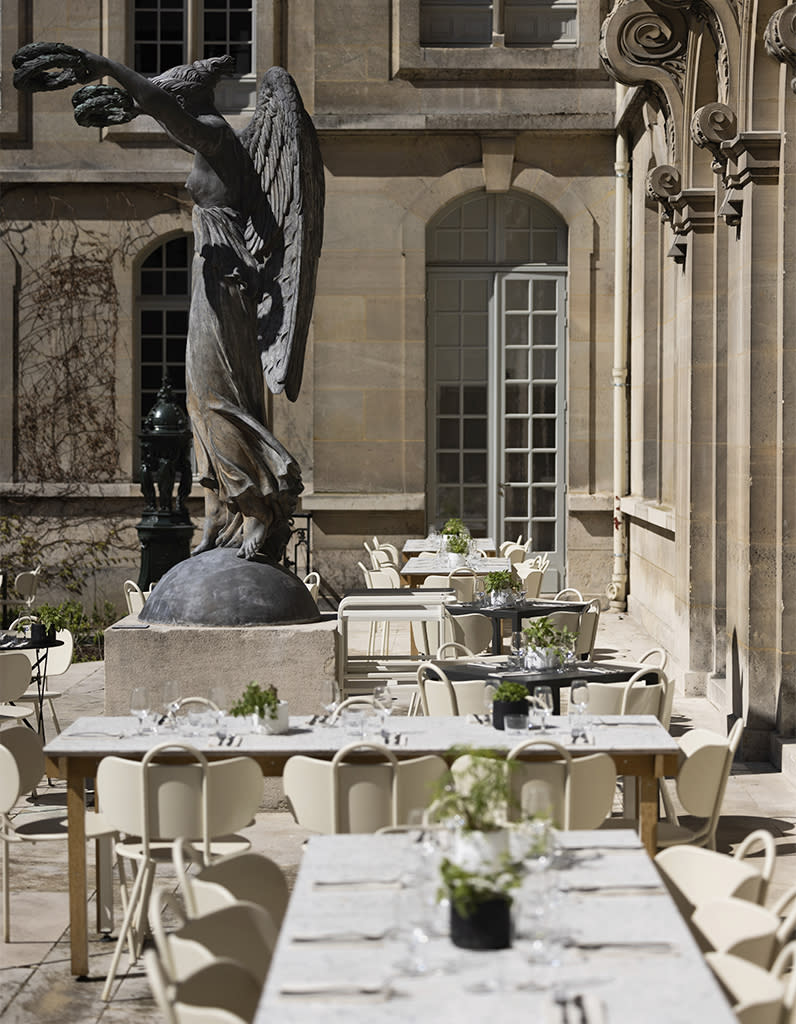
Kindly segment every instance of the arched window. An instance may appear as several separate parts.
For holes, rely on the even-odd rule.
[[[176,398],[185,406],[185,357],[190,297],[190,271],[193,243],[191,235],[179,235],[153,250],[142,263],[139,271],[137,296],[140,382],[139,391],[139,425],[154,403],[158,391],[165,376],[169,378]]]
[[[519,192],[504,194],[474,193],[447,208],[429,224],[427,241],[428,287],[428,445],[429,521],[440,524],[451,515],[460,515],[472,528],[501,540],[531,536],[534,551],[550,553],[551,567],[564,572],[565,423],[565,365],[567,226],[547,205]]]

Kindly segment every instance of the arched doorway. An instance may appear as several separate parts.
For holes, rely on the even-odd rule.
[[[494,536],[497,541],[531,536],[534,552],[547,552],[560,580],[564,569],[566,464],[565,460],[567,227],[559,215],[543,203],[523,193],[492,194],[472,193],[445,208],[427,227],[428,470],[429,522],[440,524],[450,515],[460,515],[474,530]]]

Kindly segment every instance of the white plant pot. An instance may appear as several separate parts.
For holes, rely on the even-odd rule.
[[[276,719],[267,714],[264,718],[254,713],[251,717],[255,730],[269,734],[280,734],[289,731],[289,710],[287,701],[280,701],[277,710],[277,714]]]
[[[452,861],[464,869],[470,871],[476,871],[482,868],[487,869],[498,866],[501,860],[509,849],[509,829],[503,828],[486,832],[481,831],[459,832],[455,835],[450,856]]]
[[[553,651],[547,648],[531,648],[527,650],[525,658],[525,667],[530,671],[544,670],[562,667],[562,659]]]
[[[513,605],[515,596],[513,590],[494,590],[490,592],[490,602],[492,607],[509,607]]]
[[[451,569],[459,568],[466,564],[466,556],[458,553],[448,552],[448,564]]]

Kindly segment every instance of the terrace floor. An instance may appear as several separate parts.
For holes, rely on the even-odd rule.
[[[72,979],[69,968],[66,843],[46,843],[12,848],[12,898],[11,943],[0,945],[0,1014],[5,1024],[59,1024],[96,1021],[105,1024],[140,1024],[161,1019],[151,997],[141,962],[128,971],[125,954],[114,1000],[107,1005],[99,999],[113,944],[99,939],[90,941],[91,979],[79,982]],[[768,764],[736,763],[729,781],[719,833],[719,848],[728,851],[749,832],[758,827],[766,827],[775,835],[778,852],[777,868],[768,900],[772,901],[796,881],[796,788]],[[291,879],[295,876],[307,832],[297,826],[288,812],[262,812],[248,831],[253,847],[276,860]],[[102,663],[74,665],[58,684],[65,693],[56,706],[62,727],[81,715],[103,714],[104,668]],[[608,611],[601,616],[597,647],[601,654],[630,660],[654,645],[628,615]],[[672,731],[676,733],[701,725],[726,734],[724,718],[705,699],[675,697]],[[65,785],[55,780],[52,786],[40,786],[40,802],[65,806]],[[159,869],[159,880],[168,885],[169,869]],[[23,803],[21,814],[34,810]]]

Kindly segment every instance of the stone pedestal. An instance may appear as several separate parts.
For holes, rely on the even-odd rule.
[[[177,680],[180,696],[199,695],[208,696],[211,690],[220,689],[228,703],[235,702],[250,681],[276,685],[280,697],[288,701],[291,715],[313,714],[321,710],[323,681],[334,678],[336,616],[327,621],[281,626],[211,627],[144,624],[135,616],[128,616],[105,631],[105,715],[128,715],[130,695],[134,686],[145,685],[149,688],[152,708],[158,709],[163,703],[163,686],[166,680]],[[273,809],[282,802],[281,779],[266,779],[266,806]]]

